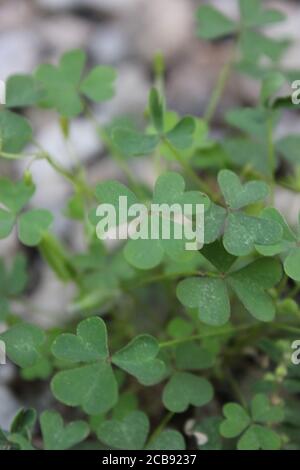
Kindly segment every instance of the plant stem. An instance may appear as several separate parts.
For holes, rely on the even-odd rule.
[[[275,151],[273,139],[273,124],[271,116],[270,116],[267,121],[267,135],[268,151],[268,155],[269,167],[271,179],[271,201],[275,200],[274,199],[275,179],[274,180],[275,164]]]
[[[165,415],[165,416],[149,438],[148,443],[149,444],[157,437],[158,437],[165,428],[174,415],[174,413],[172,411]]]
[[[233,64],[233,60],[228,61],[222,68],[215,88],[212,94],[204,115],[204,119],[207,124],[209,124],[213,118],[218,106],[224,91],[232,69]]]
[[[135,283],[134,287],[141,287],[149,284],[166,280],[171,280],[178,277],[187,277],[198,276],[205,277],[203,276],[216,278],[223,277],[219,274],[214,272],[190,271],[189,272],[169,273],[164,273],[155,275],[140,281],[141,282]]]
[[[86,180],[85,172],[74,173],[68,170],[55,160],[38,142],[34,141],[34,145],[35,144],[39,150],[39,155],[38,153],[37,158],[41,159],[45,159],[54,170],[62,176],[74,187],[75,191],[82,194],[86,196],[89,200],[93,198],[93,189]]]
[[[93,124],[96,130],[97,134],[98,134],[113,158],[117,165],[124,173],[136,194],[142,199],[144,199],[145,195],[143,191],[141,190],[140,186],[137,182],[129,166],[124,158],[118,151],[112,143],[106,131],[100,124],[96,118],[94,114],[90,108],[86,108],[86,114]]]
[[[200,339],[222,336],[229,334],[236,333],[242,331],[248,330],[257,327],[257,324],[247,324],[240,326],[236,327],[228,328],[228,330],[224,330],[215,332],[207,333],[202,333],[182,338],[180,338],[164,342],[159,343],[160,348],[171,347],[184,343]]]
[[[279,329],[283,331],[289,332],[291,333],[300,335],[300,327],[296,327],[291,325],[287,325],[279,323],[272,323],[272,326],[275,328]]]
[[[248,405],[246,399],[245,399],[241,390],[239,384],[235,379],[232,374],[231,370],[228,369],[227,372],[227,378],[230,385],[237,399],[241,404],[243,407],[247,409],[248,407]]]
[[[229,334],[236,333],[253,329],[255,329],[259,326],[263,327],[267,326],[265,324],[257,323],[256,324],[250,323],[252,324],[247,324],[236,327],[228,328],[228,330],[223,330],[215,332],[207,333],[202,333],[193,335],[186,337],[180,338],[159,343],[160,348],[171,347],[184,343],[196,340],[222,336]],[[287,325],[279,323],[271,323],[269,326],[273,328],[292,333],[300,335],[300,327],[296,327],[292,325]]]
[[[181,155],[172,145],[167,139],[163,139],[163,141],[168,148],[172,153],[174,156],[176,160],[184,170],[185,172],[195,184],[196,184],[200,191],[206,193],[211,199],[216,200],[216,196],[213,193],[211,189],[197,174],[190,166]]]

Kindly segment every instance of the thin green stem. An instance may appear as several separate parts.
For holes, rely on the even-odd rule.
[[[174,415],[174,413],[172,412],[170,412],[166,415],[165,416],[149,438],[148,443],[149,444],[155,440],[161,433],[165,428],[166,426],[170,421]]]
[[[92,190],[81,174],[75,174],[64,167],[51,156],[38,142],[34,141],[35,146],[38,148],[39,152],[37,158],[41,159],[45,159],[49,164],[49,165],[74,186],[76,190],[87,195],[92,196]]]
[[[196,185],[199,189],[201,191],[207,194],[211,199],[216,200],[216,196],[212,191],[210,187],[204,182],[190,166],[181,155],[172,145],[167,139],[163,138],[163,140],[165,144],[172,153],[177,161],[183,169],[187,175]]]
[[[238,382],[237,381],[232,374],[231,370],[229,369],[228,368],[226,376],[229,383],[237,399],[241,404],[243,407],[247,409],[248,407],[247,401],[246,401],[245,397],[244,397]]]
[[[233,64],[233,60],[228,61],[222,68],[219,76],[216,85],[206,109],[204,115],[204,119],[207,124],[210,124],[214,116],[218,106],[227,84],[227,82],[231,73],[232,68]]]
[[[125,159],[124,158],[112,143],[109,137],[107,132],[100,124],[96,118],[94,114],[90,108],[86,108],[85,112],[87,116],[93,124],[96,130],[97,134],[98,134],[108,150],[109,150],[110,154],[116,163],[119,168],[123,171],[133,189],[136,193],[142,199],[144,199],[145,195],[137,181]]]
[[[273,201],[274,198],[275,180],[274,176],[276,164],[275,159],[275,151],[273,135],[273,124],[272,119],[270,116],[267,121],[267,134],[268,156],[269,168],[271,179],[271,200]]]
[[[186,337],[180,338],[159,343],[160,348],[164,348],[171,347],[184,343],[197,340],[211,338],[221,336],[225,336],[228,334],[234,334],[245,331],[249,331],[253,329],[257,329],[258,325],[265,329],[266,325],[263,323],[255,323],[257,324],[250,323],[252,324],[247,324],[218,331],[207,333],[202,333],[193,335]],[[296,327],[292,325],[287,325],[279,323],[269,323],[269,327],[296,334],[300,334],[300,327]]]
[[[291,333],[300,335],[300,327],[296,327],[291,325],[287,325],[279,323],[272,323],[272,327],[276,328],[277,329]]]
[[[257,324],[248,324],[237,327],[234,327],[226,329],[227,330],[218,331],[207,333],[202,333],[193,335],[186,337],[180,338],[159,343],[160,348],[172,347],[177,345],[180,344],[196,340],[209,338],[221,336],[225,336],[228,334],[236,333],[258,327],[257,326]]]
[[[189,272],[165,273],[158,274],[142,280],[139,282],[134,284],[134,287],[141,287],[150,284],[163,281],[166,280],[170,280],[175,279],[179,277],[193,277],[191,276],[212,277],[216,278],[223,277],[219,274],[214,272],[190,271]]]

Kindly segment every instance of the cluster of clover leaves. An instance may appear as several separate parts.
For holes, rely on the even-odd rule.
[[[36,187],[28,168],[20,182],[0,177],[0,240],[15,231],[22,246],[36,249],[61,281],[76,285],[76,293],[64,325],[44,330],[34,323],[25,323],[14,311],[18,300],[30,287],[24,254],[18,254],[10,267],[0,261],[0,321],[5,324],[0,335],[8,357],[19,368],[23,380],[43,380],[50,384],[53,400],[76,410],[81,419],[65,424],[58,411],[46,410],[38,417],[35,409],[21,409],[8,429],[0,431],[0,448],[30,450],[41,447],[35,437],[38,431],[45,450],[59,450],[91,445],[97,448],[175,450],[186,449],[185,437],[176,424],[176,415],[191,416],[191,407],[199,408],[199,417],[187,426],[184,432],[198,449],[275,449],[299,446],[300,410],[296,395],[300,390],[299,370],[290,363],[290,339],[297,337],[300,311],[296,301],[300,279],[300,227],[291,228],[280,212],[270,204],[276,183],[299,191],[299,136],[291,135],[276,141],[273,134],[287,100],[275,98],[278,90],[293,74],[275,65],[288,43],[269,38],[258,29],[282,20],[284,15],[274,10],[265,10],[259,0],[239,0],[240,20],[235,22],[209,5],[200,6],[198,14],[199,36],[206,39],[218,39],[229,35],[237,44],[237,53],[222,72],[204,119],[190,116],[182,117],[168,110],[162,88],[161,58],[156,61],[157,86],[150,91],[146,114],[149,122],[143,131],[128,119],[117,120],[105,127],[100,126],[91,110],[91,102],[101,103],[114,97],[116,72],[112,67],[98,66],[86,73],[86,54],[79,49],[65,53],[57,65],[43,64],[31,75],[14,75],[7,80],[6,106],[0,109],[0,157],[9,161],[29,158],[32,166],[36,160],[44,160],[69,182],[73,191],[63,215],[82,225],[87,247],[83,253],[72,253],[52,230],[54,218],[49,210],[29,206]],[[118,211],[120,196],[126,196],[128,204],[204,205],[204,246],[198,251],[186,251],[186,239],[177,240],[172,229],[167,240],[161,234],[155,239],[129,239],[110,252],[96,236],[97,206],[109,203]],[[29,107],[56,110],[62,135],[68,144],[72,131],[72,119],[84,113],[91,121],[110,154],[124,171],[129,184],[108,180],[91,187],[80,165],[61,165],[35,140],[32,127],[22,111]],[[227,124],[240,133],[219,142],[210,137],[209,124],[232,67],[263,81],[257,108],[242,108],[229,111],[225,117]],[[260,361],[259,353],[268,358],[269,369],[251,386],[249,405],[231,372],[232,361],[244,364],[246,351]],[[131,160],[137,157],[153,160],[158,173],[152,193],[131,172]],[[224,403],[222,419],[219,409],[228,391],[230,386],[239,402]],[[282,159],[290,167],[289,177],[279,177],[276,171]],[[214,413],[203,419],[201,408],[209,404]],[[153,215],[149,209],[143,216],[150,225]],[[156,399],[147,407],[148,393]],[[157,416],[161,422],[150,432]],[[174,229],[178,221],[171,217],[170,223]],[[292,398],[283,400],[287,392]]]

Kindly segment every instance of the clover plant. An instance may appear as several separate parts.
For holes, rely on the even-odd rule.
[[[72,448],[182,450],[187,449],[300,449],[300,367],[292,362],[292,343],[300,337],[300,228],[290,224],[275,206],[274,197],[279,187],[289,188],[300,199],[300,136],[292,134],[278,140],[276,131],[286,107],[298,116],[288,97],[280,95],[281,86],[288,84],[294,74],[281,66],[280,59],[288,46],[288,40],[268,37],[267,26],[285,20],[281,12],[266,8],[260,0],[238,0],[240,18],[234,21],[207,3],[197,11],[198,35],[203,41],[230,37],[235,53],[222,70],[204,116],[181,116],[169,109],[164,91],[162,73],[156,73],[143,119],[135,126],[127,119],[114,120],[105,126],[96,121],[92,103],[101,104],[115,95],[117,70],[103,64],[88,70],[86,54],[81,50],[67,51],[57,64],[42,64],[31,74],[13,75],[7,80],[7,103],[0,108],[0,158],[11,164],[16,160],[31,163],[19,179],[0,178],[0,237],[2,241],[16,230],[20,251],[9,265],[0,259],[0,338],[5,344],[7,357],[17,368],[21,381],[28,381],[32,391],[41,380],[52,394],[48,409],[22,407],[9,428],[0,431],[1,449],[60,450]],[[185,251],[184,241],[175,238],[120,241],[112,248],[96,236],[97,207],[107,203],[117,208],[120,196],[126,196],[129,203],[202,204],[204,208],[204,244],[196,251]],[[65,141],[69,142],[73,119],[80,115],[91,121],[110,158],[120,165],[123,175],[119,180],[100,180],[93,186],[81,162],[69,164],[67,152],[59,163],[36,140],[36,129],[28,117],[32,108],[42,113],[55,112]],[[74,298],[55,327],[42,329],[37,315],[18,316],[18,302],[25,303],[33,283],[30,266],[32,252],[48,265],[60,282],[74,287]],[[56,215],[44,208],[30,205],[39,181],[34,181],[29,169],[41,159],[51,166],[69,185],[69,199],[64,216],[82,225],[86,249],[75,253],[57,233],[54,222]],[[226,110],[223,117],[228,132],[218,141],[210,131],[217,107],[234,70],[260,81],[261,89],[256,106]],[[139,180],[132,169],[135,158],[153,165],[155,180],[152,188]]]

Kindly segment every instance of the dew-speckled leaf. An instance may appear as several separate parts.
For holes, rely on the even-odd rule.
[[[100,440],[111,448],[130,450],[142,450],[146,442],[150,427],[148,418],[146,414],[139,411],[134,411],[129,414],[122,420],[117,420],[115,419],[102,422],[98,428],[97,435]]]
[[[76,407],[81,406],[86,414],[96,415],[107,412],[117,403],[118,397],[118,388],[116,380],[110,364],[105,361],[99,361],[94,363],[59,372],[55,375],[51,383],[52,394],[61,402],[69,406]]]
[[[100,317],[91,317],[80,322],[77,328],[77,334],[65,333],[58,336],[54,341],[52,347],[52,352],[58,359],[74,363],[91,363],[98,360],[103,360],[107,359],[109,354],[107,340],[107,332],[105,323]]]
[[[6,352],[11,361],[23,368],[32,366],[39,360],[40,356],[39,350],[45,340],[45,333],[38,327],[34,325],[26,323],[18,323],[0,335],[0,339],[3,340],[6,346]]]
[[[180,282],[177,288],[177,297],[183,305],[189,308],[198,308],[199,315],[199,319],[205,323],[210,325],[219,326],[227,323],[230,316],[230,304],[226,284],[222,279],[206,278],[201,278],[191,277]]]
[[[165,375],[166,369],[164,362],[157,358],[159,351],[159,345],[156,339],[149,335],[140,335],[135,338],[126,346],[114,354],[112,358],[112,362],[119,367],[135,377],[136,377],[139,382],[145,385],[152,385],[161,381]]]
[[[238,212],[229,214],[226,222],[226,227],[223,239],[223,243],[226,250],[231,254],[235,256],[246,256],[250,254],[254,251],[256,245],[274,245],[282,240],[283,230],[281,225],[276,221],[258,217],[252,217],[240,212]]]
[[[204,218],[204,240],[206,244],[214,243],[223,231],[227,213],[224,208],[216,204],[212,203],[209,210],[205,213]]]
[[[269,192],[268,186],[264,182],[260,181],[252,181],[248,182],[243,185],[240,180],[238,176],[233,172],[225,169],[220,171],[218,175],[218,182],[223,195],[228,206],[232,209],[240,209],[254,203],[266,198],[268,196]]]
[[[250,264],[238,271],[232,274],[228,277],[228,281],[235,293],[248,311],[258,320],[267,322],[273,320],[276,312],[275,305],[271,297],[266,291],[280,282],[282,275],[282,268],[280,263],[278,260],[269,258],[262,258]]]

